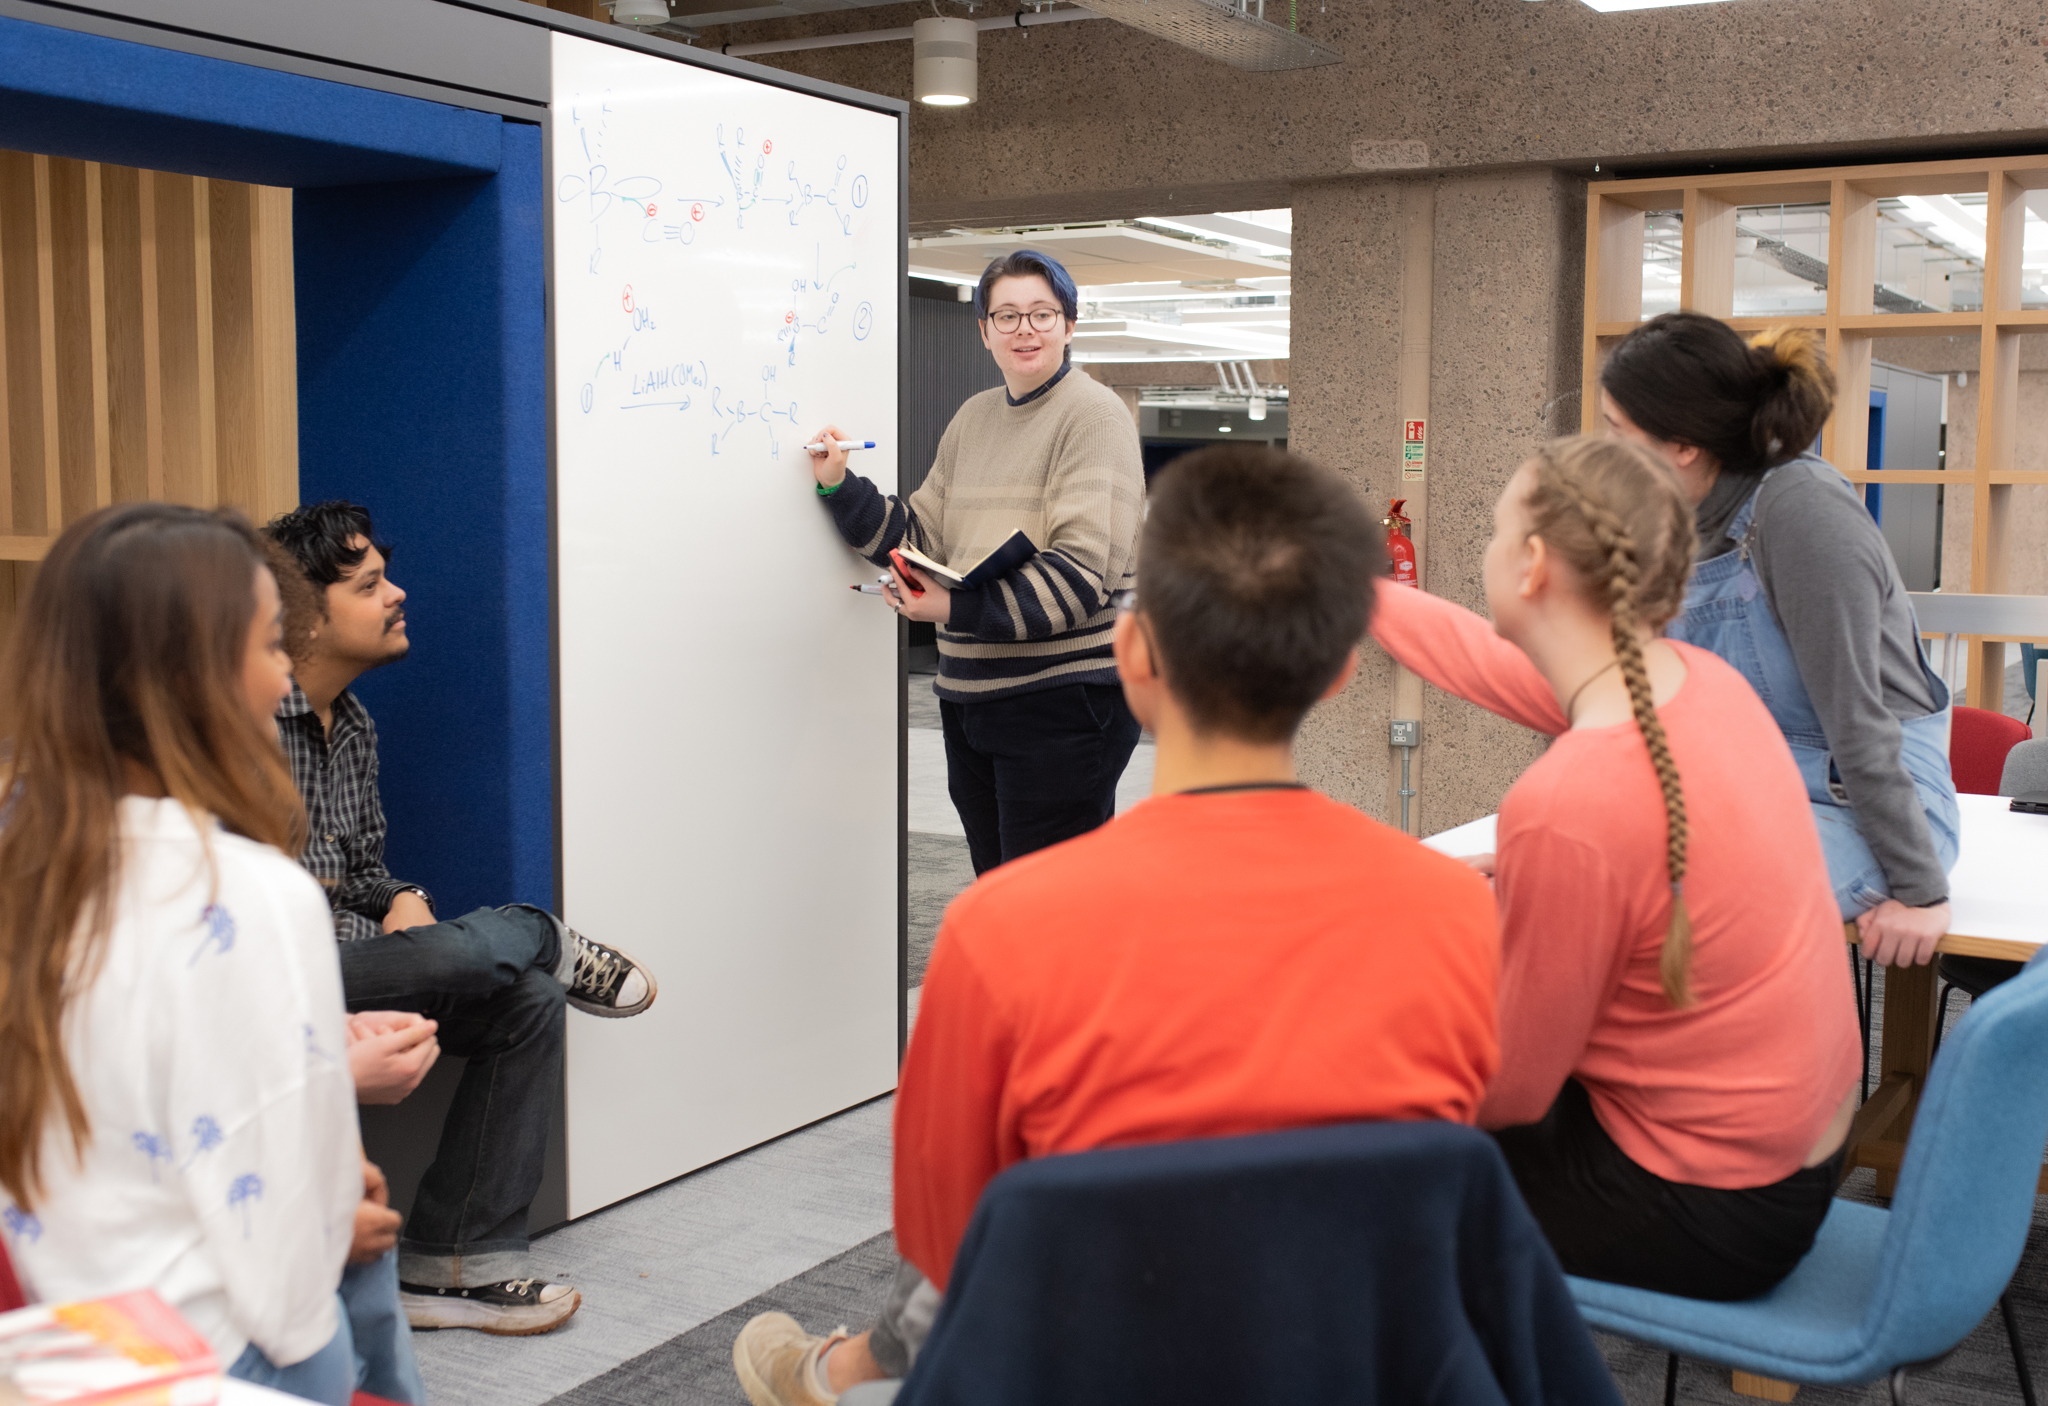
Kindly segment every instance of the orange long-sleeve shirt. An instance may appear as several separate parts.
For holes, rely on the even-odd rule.
[[[1665,812],[1649,753],[1634,724],[1570,730],[1548,681],[1480,616],[1416,590],[1380,589],[1372,634],[1395,658],[1433,684],[1556,740],[1507,793],[1499,810],[1495,888],[1502,926],[1501,1067],[1478,1121],[1492,1128],[1539,1121],[1569,1075],[1584,1083],[1601,1124],[1630,1159],[1667,1180],[1731,1189],[1769,1185],[1799,1168],[1860,1072],[1859,1035],[1838,917],[1803,783],[1779,729],[1744,678],[1715,655],[1674,641],[1688,672],[1679,690],[1659,711],[1683,788],[1690,827],[1685,895],[1692,924],[1692,1007],[1675,1010],[1663,995],[1658,963],[1670,913]]]
[[[1477,873],[1330,799],[1308,790],[1256,790],[1156,796],[1093,833],[1011,863],[983,878],[948,909],[928,972],[895,1106],[895,1231],[900,1252],[942,1289],[982,1188],[1009,1164],[1049,1154],[1366,1119],[1473,1119],[1496,1064],[1497,937],[1491,895]]]

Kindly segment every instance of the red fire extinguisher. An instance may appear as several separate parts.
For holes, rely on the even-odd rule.
[[[1381,523],[1387,530],[1387,546],[1390,576],[1394,584],[1419,589],[1415,547],[1405,530],[1412,526],[1411,521],[1402,512],[1406,499],[1393,499],[1389,514]]]

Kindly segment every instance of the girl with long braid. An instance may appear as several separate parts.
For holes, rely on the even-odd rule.
[[[1440,688],[1556,739],[1502,800],[1492,869],[1502,926],[1501,1067],[1481,1111],[1567,1272],[1691,1296],[1734,1300],[1766,1292],[1797,1264],[1829,1208],[1861,1064],[1854,1000],[1840,977],[1841,931],[1799,769],[1769,713],[1739,672],[1708,651],[1659,637],[1681,603],[1692,560],[1691,513],[1668,472],[1648,451],[1618,440],[1581,437],[1551,442],[1515,472],[1498,502],[1483,575],[1491,621],[1423,592],[1381,586],[1372,634],[1397,660]]]

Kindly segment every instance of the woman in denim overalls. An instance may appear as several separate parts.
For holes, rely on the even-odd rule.
[[[1744,674],[1778,722],[1805,780],[1841,915],[1859,922],[1866,954],[1883,962],[1925,963],[1949,922],[1945,877],[1957,856],[1958,810],[1947,756],[1950,698],[1919,648],[1918,626],[1890,555],[1857,537],[1881,538],[1850,485],[1815,455],[1786,449],[1813,443],[1832,406],[1835,385],[1814,334],[1768,333],[1747,345],[1726,324],[1699,314],[1679,313],[1652,319],[1619,346],[1602,372],[1602,406],[1610,431],[1649,446],[1669,462],[1700,511],[1703,540],[1682,613],[1666,633],[1714,652]],[[1802,524],[1826,520],[1813,551],[1842,550],[1845,540],[1882,560],[1883,582],[1852,572],[1822,580],[1793,566],[1779,571],[1775,609],[1756,564],[1757,544],[1773,497],[1801,491]],[[1845,623],[1878,621],[1868,637],[1825,641],[1829,652],[1852,655],[1865,697],[1816,701],[1805,680],[1840,678],[1840,659],[1802,658],[1789,639],[1779,612],[1790,607],[1789,588],[1824,592]],[[1842,778],[1836,756],[1890,729],[1898,727],[1897,775],[1882,777],[1893,819],[1875,847]],[[1823,717],[1842,718],[1860,708],[1866,735],[1830,737]],[[1782,526],[1773,550],[1789,554]],[[1908,784],[1914,799],[1897,819]]]

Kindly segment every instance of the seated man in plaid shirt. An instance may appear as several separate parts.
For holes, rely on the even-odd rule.
[[[623,1018],[645,1011],[657,995],[653,976],[619,950],[589,940],[543,909],[517,903],[438,922],[428,891],[387,871],[375,725],[348,686],[362,673],[406,656],[405,593],[386,574],[391,549],[378,543],[367,511],[348,502],[330,501],[297,509],[270,522],[266,534],[304,573],[286,588],[286,634],[296,685],[277,713],[280,738],[308,814],[310,836],[301,862],[327,890],[335,918],[359,1094],[365,1102],[396,1102],[415,1086],[441,1045],[468,1061],[433,1161],[421,1181],[398,1254],[402,1301],[414,1328],[467,1327],[505,1336],[546,1332],[581,1306],[578,1291],[528,1275],[527,1211],[542,1178],[549,1117],[563,1059],[565,1003],[594,1015]]]

